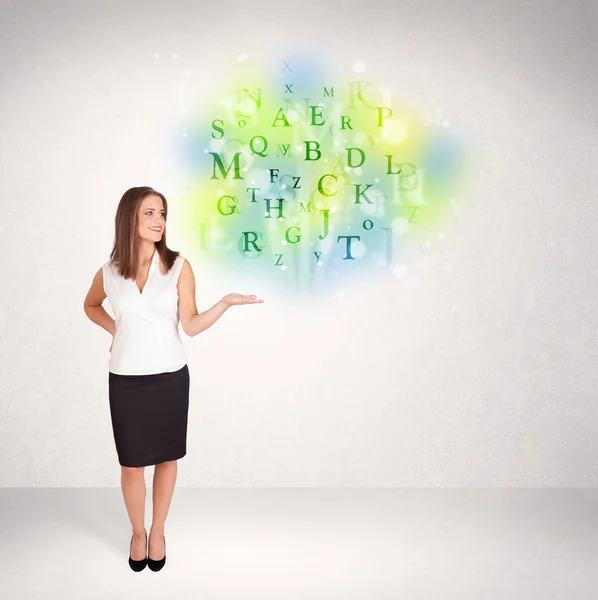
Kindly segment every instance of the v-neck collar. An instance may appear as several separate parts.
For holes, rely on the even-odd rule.
[[[136,282],[136,277],[132,281],[136,292],[139,297],[143,297],[144,293],[146,290],[150,281],[152,273],[155,268],[154,265],[158,265],[160,261],[160,258],[156,247],[150,264],[146,281],[142,290],[140,290]]]

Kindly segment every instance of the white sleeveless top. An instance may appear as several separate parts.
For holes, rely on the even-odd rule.
[[[177,283],[185,258],[179,255],[170,271],[164,275],[161,271],[161,260],[156,248],[153,256],[145,286],[141,293],[134,279],[126,279],[118,274],[116,268],[109,265],[109,261],[103,265],[104,289],[114,314],[116,329],[108,366],[110,372],[125,375],[141,375],[175,371],[181,369],[187,362],[186,351],[179,334],[178,324],[179,320]]]

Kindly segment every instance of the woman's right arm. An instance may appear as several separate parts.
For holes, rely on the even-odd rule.
[[[84,309],[85,313],[89,319],[110,333],[114,336],[116,331],[115,321],[107,312],[102,305],[103,302],[107,296],[104,290],[103,279],[103,270],[101,267],[95,275],[92,283],[84,302]]]

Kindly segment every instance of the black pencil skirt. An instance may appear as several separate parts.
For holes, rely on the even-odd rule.
[[[136,467],[154,465],[167,461],[179,459],[185,457],[189,402],[189,387],[190,381],[188,365],[176,371],[144,375],[122,375],[109,372],[109,402],[113,433],[119,462],[121,466]]]

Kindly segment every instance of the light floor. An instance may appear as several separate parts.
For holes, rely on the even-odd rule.
[[[481,488],[469,489],[335,488],[176,488],[166,526],[166,567],[156,574],[147,568],[138,574],[129,569],[127,562],[131,532],[120,488],[5,488],[0,490],[0,600],[53,599],[152,599],[358,600],[453,600],[598,600],[598,489]],[[151,489],[148,485],[146,527],[151,525]]]

